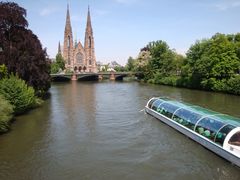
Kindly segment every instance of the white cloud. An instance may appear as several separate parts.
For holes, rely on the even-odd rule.
[[[54,7],[46,7],[40,11],[40,16],[47,16],[54,13],[58,11],[58,9]]]
[[[240,1],[238,0],[222,0],[216,4],[215,5],[215,6],[218,10],[223,11],[234,8],[240,7]]]

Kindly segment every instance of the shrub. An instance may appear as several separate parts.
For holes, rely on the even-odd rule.
[[[240,95],[240,75],[236,75],[236,76],[229,79],[227,83],[228,91],[229,93],[233,94]]]
[[[6,68],[5,64],[1,65],[0,66],[0,79],[6,78],[8,74],[7,67]]]
[[[0,133],[4,133],[4,132],[8,131],[9,127],[10,129],[9,123],[12,118],[13,111],[13,107],[8,101],[3,98],[3,96],[0,96]]]
[[[9,78],[5,78],[0,81],[0,94],[2,94],[5,98],[7,100],[14,106],[14,110],[13,108],[15,114],[20,114],[34,107],[36,100],[35,93],[33,88],[28,86],[27,85],[24,80],[20,79],[17,77],[11,74]]]

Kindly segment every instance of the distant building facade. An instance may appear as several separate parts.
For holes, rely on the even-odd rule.
[[[74,44],[73,39],[71,23],[70,19],[69,6],[67,6],[66,25],[65,24],[64,38],[64,42],[62,50],[61,49],[60,42],[59,44],[58,53],[60,52],[62,55],[65,61],[65,68],[73,70],[83,72],[83,71],[88,72],[98,72],[97,67],[95,54],[94,43],[93,31],[91,23],[90,11],[88,7],[87,23],[85,33],[85,38],[84,47],[79,40],[79,42],[76,41]]]

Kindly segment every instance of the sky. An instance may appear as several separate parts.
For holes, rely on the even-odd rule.
[[[198,40],[209,38],[217,32],[221,33],[230,34],[240,32],[240,0],[16,0],[14,1],[27,10],[27,19],[29,23],[29,28],[37,35],[41,42],[43,47],[47,47],[47,52],[50,58],[54,58],[56,55],[59,41],[63,44],[67,5],[69,2],[72,29],[74,39],[80,40],[83,45],[84,41],[88,4],[90,7],[95,44],[96,60],[105,63],[116,61],[124,66],[130,56],[136,58],[140,50],[151,41],[162,40],[167,42],[170,48],[181,54],[185,54],[191,45]]]

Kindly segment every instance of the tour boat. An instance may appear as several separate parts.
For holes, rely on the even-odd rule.
[[[197,106],[186,103],[176,101],[168,98],[155,97],[150,99],[145,107],[145,111],[149,114],[155,117],[189,137],[215,153],[236,165],[240,168],[240,119],[216,112]]]

